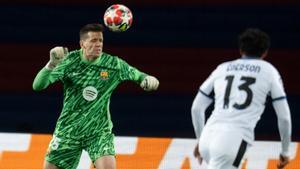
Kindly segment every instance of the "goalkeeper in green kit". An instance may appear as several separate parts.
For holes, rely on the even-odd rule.
[[[123,81],[129,80],[137,83],[146,91],[156,90],[159,85],[159,81],[154,77],[146,74],[129,65],[123,60],[115,56],[102,52],[103,42],[103,26],[100,24],[88,24],[80,29],[80,43],[81,49],[68,53],[67,48],[60,47],[56,47],[50,50],[50,59],[46,66],[40,70],[33,82],[33,89],[37,91],[43,90],[56,81],[62,81],[64,90],[64,98],[63,109],[57,122],[55,130],[47,152],[44,165],[44,169],[76,169],[83,149],[86,150],[97,169],[116,169],[116,165],[114,145],[114,136],[112,132],[112,123],[109,110],[109,104],[111,95],[115,88]]]

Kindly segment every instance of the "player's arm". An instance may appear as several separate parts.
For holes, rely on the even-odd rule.
[[[212,99],[206,96],[201,89],[200,89],[195,98],[192,104],[191,110],[192,122],[194,129],[195,134],[197,139],[198,140],[199,140],[201,134],[205,123],[205,112],[208,107],[212,102]],[[199,151],[199,144],[197,140],[196,148],[195,146],[194,151],[193,153],[194,155],[198,160],[199,164],[202,164],[202,157]]]
[[[199,91],[193,101],[191,109],[192,121],[195,133],[197,139],[199,139],[200,136],[205,123],[205,112],[206,110],[213,101],[213,99],[199,89]]]
[[[280,156],[280,160],[278,166],[278,168],[284,168],[284,167],[289,161],[289,147],[291,140],[291,118],[290,111],[286,98],[277,98],[280,100],[273,100],[273,106],[276,112],[278,120],[278,126],[280,134],[282,145]]]
[[[192,121],[196,137],[197,137],[198,140],[200,136],[205,122],[205,112],[206,110],[213,101],[214,100],[213,96],[209,95],[213,92],[214,82],[217,72],[217,68],[216,70],[211,73],[211,74],[204,82],[200,87],[198,92],[196,96],[193,101],[191,109]]]
[[[199,90],[196,96],[193,101],[191,109],[192,122],[197,140],[200,138],[205,122],[205,112],[206,110],[213,101],[213,97],[209,94],[213,91],[214,80],[216,72],[217,71],[214,71],[205,82],[201,85]],[[199,144],[197,143],[193,153],[194,155],[198,160],[201,165],[202,162],[202,157],[199,151]]]
[[[272,103],[276,113],[278,121],[278,126],[280,134],[282,145],[282,149],[280,154],[278,168],[283,168],[289,161],[289,148],[291,140],[291,116],[289,107],[284,89],[281,78],[278,72],[274,71],[273,75],[274,79],[272,83],[271,90],[271,96],[273,101]]]
[[[38,91],[42,90],[48,87],[51,83],[50,78],[49,78],[52,71],[53,70],[50,70],[44,67],[45,68],[42,68],[36,76],[33,82],[33,90]]]
[[[56,47],[50,50],[50,59],[44,68],[42,68],[36,76],[33,83],[33,90],[38,91],[42,90],[48,87],[51,83],[55,82],[58,78],[51,76],[52,71],[56,68],[58,64],[62,62],[62,61],[68,53],[68,52],[67,48],[60,47]]]
[[[150,91],[157,90],[158,86],[159,86],[159,82],[157,78],[153,76],[147,74],[140,71],[134,67],[131,66],[123,60],[119,58],[119,62],[121,70],[121,79],[124,80],[130,80],[134,81],[139,84],[141,88],[142,88],[146,91]]]
[[[206,110],[213,101],[213,97],[210,96],[211,91],[212,93],[213,87],[213,79],[211,75],[201,86],[196,96],[193,101],[191,109],[192,121],[195,133],[197,139],[199,139],[200,136],[205,122],[205,112]]]
[[[282,150],[281,154],[284,156],[288,156],[289,152],[289,146],[291,139],[291,118],[289,106],[287,101],[286,98],[278,98],[281,100],[274,100],[273,103],[272,103],[277,115],[278,121],[278,126],[282,143]]]

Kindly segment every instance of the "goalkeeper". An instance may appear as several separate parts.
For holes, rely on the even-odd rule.
[[[114,136],[112,132],[112,123],[109,110],[109,104],[111,95],[115,88],[123,81],[128,80],[133,81],[140,85],[145,91],[152,91],[157,89],[159,85],[159,81],[154,77],[146,74],[129,65],[123,60],[115,56],[102,52],[103,42],[103,26],[100,24],[88,24],[81,28],[80,33],[80,43],[81,49],[68,53],[67,48],[60,47],[56,47],[50,50],[50,59],[46,66],[40,70],[33,82],[33,90],[38,91],[43,90],[56,81],[62,81],[64,88],[64,98],[63,109],[57,122],[56,127],[45,158],[44,169],[76,169],[83,149],[87,151],[94,164],[97,169],[116,169],[116,165],[114,143]]]

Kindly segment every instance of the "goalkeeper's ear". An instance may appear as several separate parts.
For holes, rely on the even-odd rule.
[[[153,76],[149,76],[149,75],[145,77],[143,81],[142,81],[140,85],[142,89],[143,88],[146,91],[150,91],[157,90],[158,86],[159,86],[159,82],[158,79]]]

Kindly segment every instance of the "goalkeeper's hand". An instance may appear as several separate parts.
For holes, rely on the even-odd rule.
[[[144,80],[142,81],[140,85],[141,87],[142,88],[146,91],[150,91],[157,90],[158,86],[159,86],[159,82],[158,79],[153,76],[146,76]]]
[[[64,47],[63,47],[57,46],[59,47],[55,47],[50,50],[50,59],[46,66],[46,68],[51,69],[51,70],[55,68],[58,64],[62,62],[62,61],[68,53],[68,48]]]

